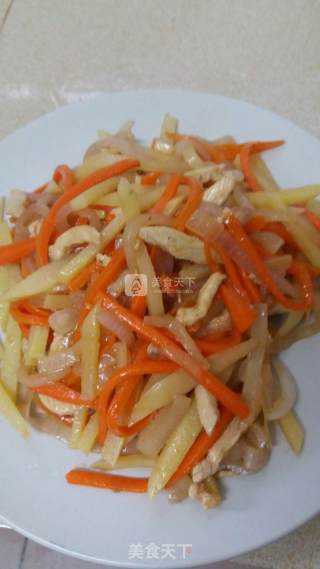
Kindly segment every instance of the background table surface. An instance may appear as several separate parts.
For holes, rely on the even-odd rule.
[[[144,88],[182,88],[206,91],[240,98],[272,110],[288,118],[320,137],[320,49],[319,44],[320,0],[0,0],[0,138],[5,136],[20,126],[57,107],[93,96],[104,91]],[[320,516],[296,532],[278,542],[234,561],[215,565],[215,569],[238,569],[246,567],[281,569],[320,569]],[[0,533],[0,569],[90,569],[90,564],[66,558],[28,541],[11,531],[2,529]]]

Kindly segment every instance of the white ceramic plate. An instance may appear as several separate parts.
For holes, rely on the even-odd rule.
[[[319,478],[320,466],[319,440],[320,436],[319,416],[320,394],[318,377],[319,363],[319,338],[315,337],[297,345],[286,353],[285,358],[297,378],[300,389],[298,411],[306,430],[306,444],[301,458],[294,457],[280,436],[268,467],[259,475],[233,479],[226,484],[226,499],[219,509],[206,512],[191,500],[171,507],[164,493],[151,502],[145,495],[115,494],[98,490],[68,486],[63,476],[71,467],[92,463],[92,458],[85,459],[80,453],[69,451],[62,443],[34,432],[27,444],[0,419],[0,514],[8,524],[30,538],[55,549],[86,559],[123,567],[170,567],[193,566],[233,557],[263,545],[289,532],[316,514],[320,508]],[[77,164],[86,148],[94,139],[99,128],[115,131],[126,119],[136,119],[136,133],[143,139],[149,140],[158,132],[164,113],[168,111],[179,118],[182,132],[198,133],[210,139],[230,133],[240,140],[286,138],[287,145],[265,155],[282,186],[293,186],[320,181],[320,142],[290,122],[271,113],[242,102],[208,94],[172,91],[140,91],[108,94],[80,104],[61,109],[38,120],[0,142],[0,188],[3,193],[14,187],[30,190],[46,181],[58,163]],[[163,548],[154,548],[154,558],[146,558],[150,543]],[[190,544],[185,554],[180,544]]]

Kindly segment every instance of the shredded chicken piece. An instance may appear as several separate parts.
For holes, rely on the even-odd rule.
[[[100,253],[97,253],[96,257],[96,261],[100,266],[105,267],[107,266],[110,261],[110,257],[108,255]]]
[[[238,170],[231,170],[226,172],[223,176],[204,192],[203,199],[205,201],[213,203],[217,205],[222,205],[227,199],[233,190],[237,182],[243,181],[243,174]]]
[[[220,464],[224,456],[236,443],[242,435],[254,421],[256,417],[256,413],[251,413],[248,418],[242,421],[237,417],[233,419],[218,441],[210,449],[206,458],[196,465],[193,469],[192,474],[192,478],[194,482],[200,482],[204,480],[208,477],[215,474],[218,470]]]
[[[211,275],[202,287],[199,292],[196,304],[191,307],[182,307],[178,309],[176,317],[180,322],[186,326],[191,326],[206,315],[209,309],[213,299],[225,277],[226,276],[221,273],[216,272]]]
[[[182,232],[172,228],[163,226],[151,226],[149,227],[142,227],[140,230],[139,235],[147,244],[155,245],[168,252],[174,257],[178,259],[187,260],[197,263],[206,264],[206,260],[203,242],[198,238],[187,235]]]
[[[34,221],[29,224],[28,229],[30,237],[35,237],[39,234],[42,223],[42,220],[39,219]]]
[[[27,194],[20,190],[16,189],[12,189],[9,197],[6,202],[6,213],[11,216],[17,217],[21,216],[24,210],[27,200]]]
[[[210,509],[219,506],[222,500],[222,498],[217,484],[215,480],[211,478],[209,482],[192,483],[189,489],[189,497],[200,502],[204,509]]]
[[[100,235],[98,231],[94,228],[88,225],[80,225],[82,226],[72,227],[66,231],[58,237],[53,245],[49,247],[49,254],[50,258],[54,260],[58,260],[62,258],[69,250],[72,246],[77,245],[84,243],[91,243],[97,246],[101,245],[100,244]]]

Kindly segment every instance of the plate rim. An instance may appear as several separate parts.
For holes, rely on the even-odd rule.
[[[313,142],[320,143],[319,138],[291,120],[265,107],[254,104],[245,100],[206,91],[199,91],[195,89],[141,89],[119,90],[90,94],[83,100],[72,103],[65,104],[35,118],[0,139],[0,156],[2,144],[38,124],[59,114],[67,113],[70,108],[80,108],[93,105],[95,101],[102,100],[110,96],[117,97],[141,95],[189,96],[205,96],[209,98],[226,100],[231,103],[240,104],[247,108],[264,113],[285,122],[288,127],[308,136]],[[123,562],[103,559],[71,550],[35,535],[31,532],[22,528],[0,513],[0,518],[13,529],[25,537],[43,546],[58,552],[72,557],[90,562],[100,563],[107,566],[135,568],[146,567],[163,567],[163,563],[149,563],[139,559],[137,562],[129,560]],[[218,561],[224,561],[232,558],[251,553],[261,548],[277,541],[288,535],[312,520],[320,513],[320,503],[316,512],[305,518],[303,522],[296,522],[291,527],[266,540],[261,538],[254,548],[243,550],[239,544],[238,551],[230,556],[220,556]],[[194,561],[186,559],[170,563],[166,563],[165,567],[176,569],[182,567],[194,567]],[[202,558],[201,565],[212,563],[212,559],[208,555]]]
[[[215,93],[208,91],[201,91],[194,89],[170,88],[149,88],[139,89],[116,90],[87,93],[85,97],[79,101],[63,104],[49,111],[38,116],[32,120],[20,126],[0,139],[0,144],[29,128],[34,125],[35,126],[46,118],[48,118],[54,115],[66,112],[71,108],[85,106],[109,96],[126,96],[150,94],[165,95],[188,95],[212,97],[217,99],[225,100],[242,105],[248,108],[252,108],[258,111],[261,111],[275,118],[280,119],[285,122],[292,128],[296,129],[319,143],[320,139],[317,136],[287,117],[265,107],[245,100],[241,98],[233,97],[219,93]]]

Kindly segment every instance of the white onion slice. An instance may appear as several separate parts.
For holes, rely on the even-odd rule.
[[[224,250],[227,254],[230,257],[241,267],[249,274],[257,275],[254,267],[250,259],[237,242],[227,231],[223,231],[218,237],[217,242]]]
[[[60,372],[48,374],[49,373],[40,373],[28,374],[24,369],[20,369],[18,376],[19,382],[31,388],[39,387],[40,386],[55,382],[65,376],[65,372]]]
[[[53,312],[49,317],[48,323],[52,330],[60,335],[64,335],[70,333],[75,327],[77,323],[79,315],[79,310],[70,307]]]
[[[97,318],[99,322],[113,334],[118,338],[129,346],[133,345],[134,339],[134,335],[130,328],[123,322],[112,312],[100,308],[97,313]]]
[[[221,220],[217,218],[221,215],[221,210],[220,206],[216,206],[215,204],[211,204],[204,201],[200,208],[194,212],[187,222],[186,227],[190,230],[195,234],[206,240],[216,240],[223,231],[223,226]],[[204,208],[203,204],[208,204]]]
[[[253,325],[250,332],[250,336],[256,343],[255,348],[250,351],[245,363],[244,377],[243,396],[248,403],[252,412],[256,412],[261,406],[263,386],[262,373],[263,364],[267,347],[268,347],[268,313],[266,305],[258,305],[259,317]]]

